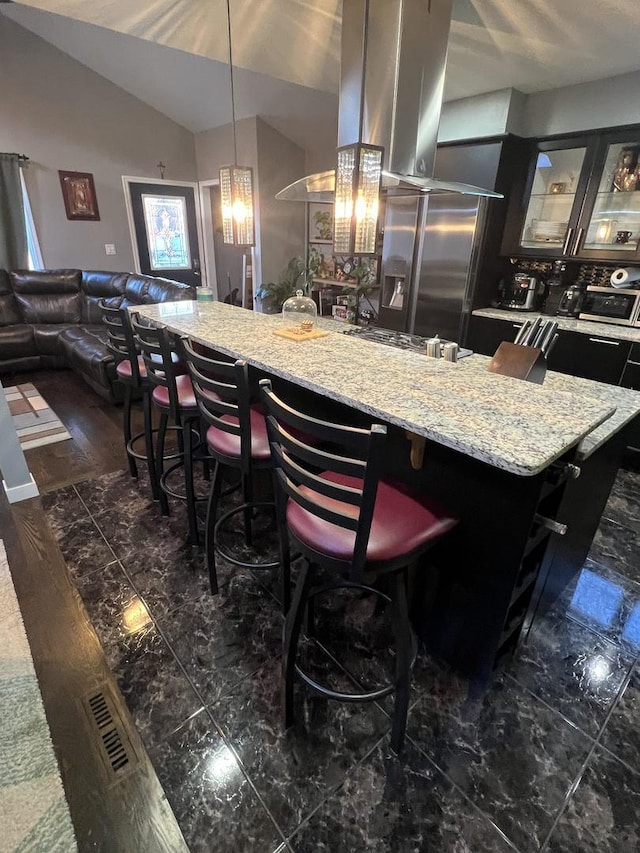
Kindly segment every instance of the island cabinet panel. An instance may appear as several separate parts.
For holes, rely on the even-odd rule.
[[[441,502],[462,519],[459,526],[425,557],[422,565],[415,567],[410,589],[412,616],[417,631],[431,653],[444,660],[481,690],[490,680],[497,667],[509,661],[516,647],[534,596],[551,533],[541,522],[542,517],[555,520],[566,483],[566,463],[573,459],[574,450],[535,477],[520,477],[463,456],[442,446],[427,442],[422,469],[414,472],[409,463],[407,437],[394,428],[391,432],[388,476],[405,481]]]

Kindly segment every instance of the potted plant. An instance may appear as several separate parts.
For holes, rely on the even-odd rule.
[[[375,281],[373,274],[370,267],[365,261],[361,260],[357,266],[350,271],[349,276],[356,279],[356,284],[344,288],[343,294],[347,296],[347,321],[353,324],[357,324],[360,313],[361,300],[367,297],[373,292]]]
[[[286,267],[281,273],[277,282],[263,283],[256,294],[256,298],[260,300],[264,313],[276,313],[280,311],[285,300],[291,296],[303,285],[303,289],[307,282],[300,280],[307,276],[303,259],[297,256],[290,259]]]

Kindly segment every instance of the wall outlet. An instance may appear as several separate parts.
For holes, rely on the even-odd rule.
[[[105,254],[108,255],[116,255],[116,248],[115,244],[111,243],[109,244],[105,244]]]

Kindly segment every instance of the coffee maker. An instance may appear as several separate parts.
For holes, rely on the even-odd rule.
[[[530,272],[513,272],[509,278],[501,282],[499,288],[501,292],[500,307],[510,310],[527,311],[536,311],[540,309],[544,297],[545,287],[543,280]]]
[[[555,313],[559,316],[577,317],[581,312],[586,292],[586,287],[585,283],[575,283],[566,287],[563,293],[559,304]]]

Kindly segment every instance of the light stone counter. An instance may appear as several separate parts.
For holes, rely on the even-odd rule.
[[[573,394],[563,388],[545,387],[486,372],[473,356],[456,364],[350,337],[333,330],[325,337],[303,342],[292,341],[273,335],[283,319],[219,303],[180,302],[136,307],[138,314],[231,356],[244,358],[249,364],[369,414],[374,419],[402,427],[469,456],[515,474],[529,476],[538,473],[614,414],[615,402]],[[337,328],[330,320],[325,327]]]
[[[640,327],[630,327],[608,323],[597,322],[568,317],[552,316],[543,314],[544,319],[551,319],[558,322],[559,328],[568,331],[591,335],[603,338],[626,340],[640,343]],[[513,311],[496,308],[483,308],[472,311],[473,315],[481,317],[510,321],[514,323],[521,324],[526,320],[536,319],[540,312],[533,312]]]

